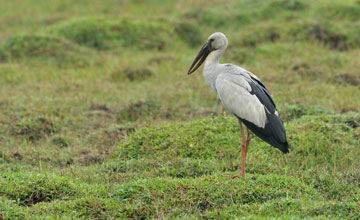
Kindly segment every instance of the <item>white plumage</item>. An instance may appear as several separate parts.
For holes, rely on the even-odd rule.
[[[220,73],[216,78],[215,87],[218,94],[222,103],[227,110],[237,116],[248,121],[253,123],[257,126],[263,128],[265,127],[266,120],[265,107],[259,100],[256,96],[251,94],[252,89],[246,79],[240,75],[233,74],[229,73]]]

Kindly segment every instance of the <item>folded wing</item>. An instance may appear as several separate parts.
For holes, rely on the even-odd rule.
[[[256,135],[266,142],[287,154],[289,146],[286,139],[286,133],[282,121],[277,112],[275,103],[266,87],[256,78],[251,77],[251,75],[247,75],[227,73],[223,73],[218,75],[215,86],[221,100],[226,109],[232,113],[237,117]]]

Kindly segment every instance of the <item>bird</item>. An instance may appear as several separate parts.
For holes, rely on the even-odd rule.
[[[219,63],[220,58],[227,48],[228,44],[228,40],[224,34],[220,32],[215,32],[209,36],[207,40],[198,53],[191,65],[188,71],[188,76],[196,71],[202,64],[206,60],[203,71],[203,75],[207,84],[217,93],[225,109],[235,116],[238,120],[241,137],[241,150],[242,154],[240,174],[238,174],[230,177],[234,178],[245,177],[246,157],[251,138],[250,131],[267,143],[285,153],[289,153],[289,145],[286,137],[286,133],[283,122],[278,113],[276,105],[269,91],[259,78],[249,71],[239,66],[230,63],[222,64]],[[242,123],[246,128],[247,134],[245,134]]]

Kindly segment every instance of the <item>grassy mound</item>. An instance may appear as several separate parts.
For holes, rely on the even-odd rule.
[[[136,173],[142,171],[151,173],[155,175],[167,175],[180,177],[199,176],[213,172],[238,170],[241,159],[240,148],[240,134],[236,120],[232,117],[219,116],[214,118],[197,121],[165,126],[166,127],[141,129],[130,137],[129,142],[122,144],[118,155],[121,161],[117,167],[112,167],[114,171],[127,173],[132,172]],[[266,144],[257,138],[253,138],[250,149],[248,172],[253,173],[260,173],[275,172],[280,174],[286,170],[294,174],[299,175],[298,171],[299,167],[309,168],[314,165],[319,169],[314,175],[321,173],[321,169],[325,170],[334,166],[345,169],[355,166],[349,162],[338,164],[337,158],[353,158],[357,153],[356,145],[359,140],[354,136],[355,130],[359,125],[360,116],[349,114],[344,116],[336,115],[326,115],[304,116],[292,121],[287,126],[289,140],[293,149],[289,155],[283,155],[276,149]],[[318,158],[319,153],[324,157]]]
[[[167,43],[164,38],[167,34],[166,30],[161,25],[139,21],[121,20],[116,20],[89,18],[87,19],[75,19],[66,22],[53,28],[50,32],[59,35],[82,45],[95,48],[101,50],[123,47],[129,48],[148,49],[163,49]]]
[[[8,38],[0,47],[0,60],[7,61],[15,59],[16,60],[20,59],[39,58],[44,59],[51,58],[55,60],[59,63],[70,63],[75,64],[82,63],[86,63],[84,57],[85,51],[77,45],[67,41],[54,37],[38,35],[25,35],[21,36],[16,36]]]

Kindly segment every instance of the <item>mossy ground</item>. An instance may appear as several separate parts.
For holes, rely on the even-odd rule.
[[[239,218],[260,219],[360,219],[360,213],[360,61],[360,5],[358,1],[323,0],[319,1],[298,0],[244,1],[127,1],[58,1],[2,1],[0,12],[0,178],[0,218],[7,219],[229,219]],[[239,130],[235,118],[227,115],[217,97],[205,83],[201,74],[186,75],[187,70],[206,37],[214,31],[223,31],[229,39],[229,47],[224,56],[223,61],[236,63],[258,75],[271,91],[284,121],[292,149],[286,156],[254,136],[250,145],[245,179],[231,179],[220,174],[234,174],[239,172],[241,159]]]

